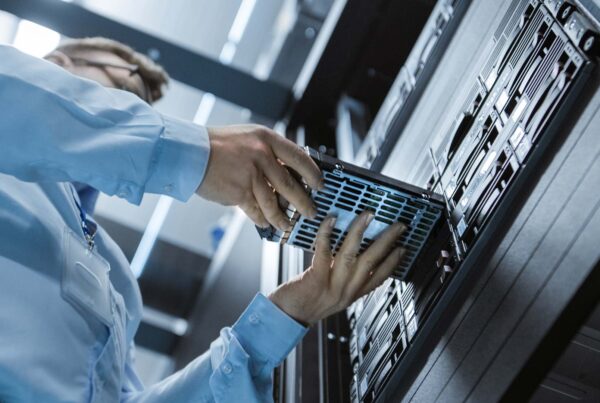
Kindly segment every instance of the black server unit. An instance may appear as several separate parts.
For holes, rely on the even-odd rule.
[[[599,25],[600,8],[594,1],[558,0],[468,1],[440,1],[383,103],[353,163],[372,170],[364,175],[374,183],[382,178],[375,171],[424,189],[442,198],[445,235],[433,237],[417,256],[421,264],[411,267],[406,276],[397,275],[351,306],[346,313],[349,334],[336,335],[346,343],[352,380],[339,401],[366,402],[401,401],[512,401],[549,399],[595,401],[600,395],[600,385],[593,385],[594,376],[569,380],[566,372],[543,380],[600,298],[600,160]],[[576,335],[590,346],[590,367],[599,368],[600,323],[596,331],[592,319]],[[558,364],[570,361],[566,350]],[[321,395],[321,401],[335,401]]]
[[[472,399],[484,375],[494,376],[492,370],[473,360],[464,370],[459,362],[447,381],[432,372],[418,371],[435,344],[440,349],[453,313],[462,299],[473,298],[472,282],[478,275],[475,270],[493,256],[502,234],[502,227],[508,225],[515,210],[527,200],[528,188],[543,171],[570,123],[577,122],[578,110],[583,109],[596,89],[598,46],[598,28],[594,18],[583,5],[561,1],[513,1],[503,13],[492,37],[480,43],[479,59],[468,67],[475,72],[468,80],[462,80],[455,90],[466,91],[465,98],[456,98],[462,105],[449,127],[434,134],[421,152],[429,154],[420,165],[434,167],[427,184],[431,189],[442,194],[446,205],[453,240],[439,250],[436,264],[410,282],[392,280],[348,310],[351,329],[350,348],[354,375],[350,394],[354,401],[380,401],[400,398],[419,401]],[[393,130],[402,114],[400,109],[373,131],[373,136]],[[518,394],[508,381],[504,389],[495,388],[498,394],[486,396],[492,401],[505,396],[527,396],[522,385]],[[372,164],[375,168],[401,165],[381,158],[385,153],[368,151],[364,157],[367,165],[370,156],[377,155]],[[460,376],[462,370],[474,379],[470,391],[461,391]],[[590,261],[589,274],[596,270],[598,247],[586,250]],[[536,245],[525,243],[511,248],[526,247],[535,256]],[[458,325],[468,334],[470,325],[466,318]],[[437,68],[437,77],[445,75],[443,61]],[[502,318],[487,316],[489,326],[496,320],[500,326]],[[473,13],[486,2],[476,2],[471,5]],[[596,144],[600,141],[597,123],[590,133],[596,132]],[[452,361],[448,348],[440,356]],[[483,311],[489,301],[479,301]],[[428,97],[421,97],[419,102],[428,102]],[[530,292],[541,292],[530,286]],[[384,139],[380,145],[385,148],[387,143]],[[485,328],[485,321],[478,324]]]

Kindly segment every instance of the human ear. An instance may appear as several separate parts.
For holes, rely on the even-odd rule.
[[[45,59],[64,68],[68,70],[72,70],[73,66],[73,62],[72,62],[71,58],[61,51],[55,50],[48,54]]]

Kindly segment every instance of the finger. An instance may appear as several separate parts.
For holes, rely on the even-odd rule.
[[[332,280],[332,285],[340,290],[344,290],[347,283],[352,276],[352,272],[351,268],[356,260],[356,257],[360,249],[360,244],[362,240],[364,232],[373,218],[373,213],[364,211],[353,222],[343,243],[335,258],[335,264],[336,270],[333,271]]]
[[[263,215],[268,222],[275,227],[282,230],[288,230],[290,225],[288,217],[283,213],[279,205],[276,194],[274,193],[272,188],[268,186],[267,181],[263,178],[257,178],[253,184],[253,192],[257,202]]]
[[[297,208],[301,214],[311,217],[315,216],[317,211],[310,197],[300,183],[291,175],[289,171],[274,158],[262,162],[262,168],[265,176],[278,193]]]
[[[332,231],[335,225],[336,217],[332,216],[328,216],[322,222],[318,231],[315,243],[315,255],[313,261],[313,267],[324,270],[325,268],[329,269],[333,257],[330,243]]]
[[[348,233],[337,255],[342,261],[342,263],[348,263],[354,261],[360,249],[360,245],[365,231],[373,218],[373,213],[369,211],[364,211],[356,218],[355,218],[348,231]]]
[[[386,229],[361,255],[358,259],[358,264],[352,278],[347,285],[348,292],[354,296],[358,291],[370,277],[370,273],[386,258],[389,257],[390,252],[398,239],[406,229],[405,225],[401,223],[395,223]]]
[[[405,249],[401,248],[395,248],[376,269],[372,271],[372,275],[365,284],[361,287],[359,291],[355,296],[357,298],[369,293],[380,285],[391,275],[395,268],[397,268],[401,261],[405,253]]]
[[[265,228],[269,227],[269,223],[264,216],[259,206],[255,203],[250,202],[239,206],[250,219],[257,225],[262,228]]]
[[[299,173],[306,181],[311,188],[316,189],[321,189],[324,185],[321,177],[321,173],[317,165],[310,156],[306,153],[304,149],[287,139],[278,135],[274,136],[271,136],[271,146],[276,156],[287,165],[288,165]]]

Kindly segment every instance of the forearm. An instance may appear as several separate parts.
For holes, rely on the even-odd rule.
[[[50,63],[24,54],[10,47],[0,45],[0,108],[2,115],[0,122],[0,140],[2,144],[0,171],[26,181],[74,181],[86,183],[108,194],[115,194],[137,203],[145,192],[168,194],[182,200],[187,199],[197,188],[203,177],[208,159],[209,145],[206,129],[161,115],[134,95],[123,91],[106,88],[92,81],[76,77],[63,69]]]
[[[248,402],[257,402],[270,401],[272,394],[272,372],[303,337],[306,330],[274,305],[266,298],[259,294],[233,326],[222,330],[219,338],[212,343],[209,351],[196,359],[183,369],[163,381],[144,390],[126,392],[124,396],[124,402],[152,402],[175,401],[180,402],[213,401],[222,402],[239,401],[241,395]]]

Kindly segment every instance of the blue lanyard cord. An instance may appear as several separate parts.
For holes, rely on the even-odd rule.
[[[81,220],[82,231],[87,242],[90,250],[94,249],[94,238],[96,234],[97,230],[94,225],[91,225],[92,229],[91,231],[88,225],[87,215],[85,211],[75,197],[74,198],[75,204],[79,212]]]

